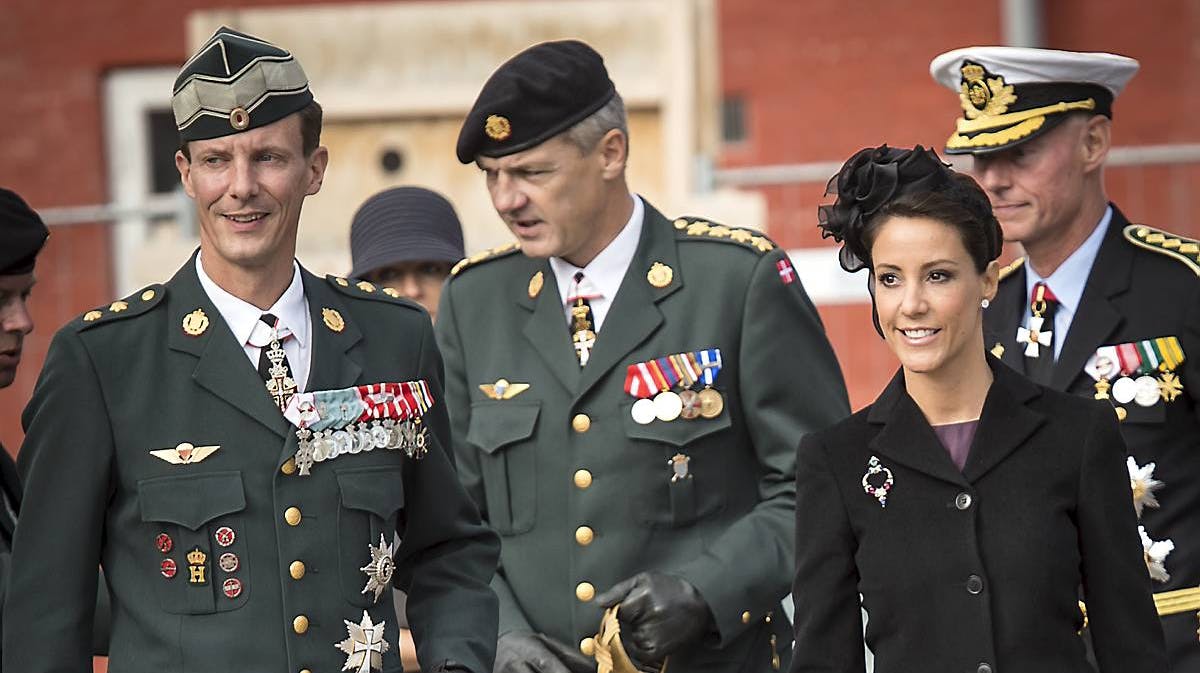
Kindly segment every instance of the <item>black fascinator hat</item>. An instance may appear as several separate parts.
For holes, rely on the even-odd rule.
[[[919,145],[912,149],[889,148],[886,144],[879,147],[860,150],[849,159],[827,185],[826,196],[836,195],[835,204],[818,207],[818,218],[822,236],[843,244],[839,254],[839,262],[846,271],[856,272],[869,266],[868,226],[873,216],[890,203],[905,195],[939,191],[948,186],[955,174],[934,152]]]

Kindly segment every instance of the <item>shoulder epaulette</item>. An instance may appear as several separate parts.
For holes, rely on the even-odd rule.
[[[327,275],[326,279],[329,284],[342,293],[355,298],[372,300],[411,307],[416,305],[412,302],[405,298],[395,289],[388,287],[378,287],[374,284],[365,280],[348,279],[341,276]]]
[[[674,220],[673,224],[681,239],[720,241],[739,244],[763,254],[770,252],[776,248],[775,244],[760,232],[747,229],[735,228],[692,217],[681,217]]]
[[[1002,281],[1020,269],[1025,264],[1025,258],[1021,257],[1006,265],[999,270],[998,280]]]
[[[104,307],[100,307],[87,312],[76,320],[76,328],[81,331],[96,326],[144,314],[161,302],[166,293],[166,287],[156,284],[147,287],[121,300],[117,300]]]
[[[1123,229],[1124,238],[1129,242],[1138,247],[1171,257],[1183,263],[1200,277],[1200,241],[1183,237],[1161,230],[1138,224],[1130,224]]]
[[[455,276],[467,268],[484,262],[504,257],[512,254],[520,250],[520,245],[515,241],[474,254],[457,262],[451,270],[451,276]]]

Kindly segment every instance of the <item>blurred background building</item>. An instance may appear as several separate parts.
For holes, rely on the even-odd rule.
[[[276,41],[297,53],[327,114],[323,140],[333,157],[324,187],[304,208],[298,257],[315,273],[345,273],[349,270],[348,229],[353,210],[369,195],[389,185],[429,186],[452,198],[464,223],[468,253],[508,241],[475,166],[459,166],[453,155],[458,126],[484,80],[506,57],[539,40],[580,37],[600,50],[631,111],[631,185],[669,215],[696,214],[733,225],[759,227],[788,249],[822,316],[842,364],[855,409],[872,400],[897,366],[871,327],[863,274],[848,276],[837,267],[833,248],[819,238],[814,217],[828,178],[853,151],[877,143],[942,146],[960,109],[955,96],[934,84],[926,71],[931,57],[950,48],[987,43],[1117,52],[1141,60],[1142,69],[1116,104],[1114,146],[1107,175],[1110,195],[1131,219],[1192,236],[1200,235],[1193,212],[1200,199],[1200,115],[1200,4],[1192,0],[1029,0],[876,2],[869,0],[475,0],[356,2],[293,0],[213,0],[92,0],[2,0],[0,18],[0,184],[18,191],[44,216],[54,232],[39,262],[33,307],[38,329],[29,339],[17,383],[0,393],[0,440],[13,451],[20,445],[19,411],[28,399],[53,331],[80,313],[172,275],[198,244],[191,204],[181,193],[172,157],[178,142],[170,110],[171,83],[185,56],[222,23]]]

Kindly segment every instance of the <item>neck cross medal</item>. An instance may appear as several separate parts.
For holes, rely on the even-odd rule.
[[[297,390],[297,386],[288,368],[284,363],[286,354],[281,345],[277,335],[274,331],[266,355],[271,363],[268,372],[270,377],[266,383],[266,388],[276,405],[280,408],[281,412],[286,410],[290,399]]]

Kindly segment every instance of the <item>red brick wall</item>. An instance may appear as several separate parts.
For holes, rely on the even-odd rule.
[[[957,0],[927,0],[909,3],[880,3],[863,0],[807,0],[801,3],[772,0],[724,0],[719,7],[722,90],[745,98],[748,140],[725,148],[718,164],[723,167],[844,160],[861,147],[887,142],[893,146],[931,145],[940,150],[958,113],[956,96],[935,84],[928,74],[928,62],[938,53],[965,45],[998,43],[1001,38],[999,2],[968,3]],[[1074,50],[1114,51],[1140,59],[1142,68],[1115,105],[1114,146],[1200,142],[1200,119],[1190,113],[1200,101],[1200,75],[1194,43],[1200,21],[1200,4],[1184,0],[1132,3],[1121,0],[1056,0],[1043,2],[1046,46]],[[1200,165],[1109,168],[1107,174],[1109,195],[1131,219],[1200,237],[1200,223],[1193,223],[1200,186]],[[871,326],[868,306],[823,306],[821,313],[844,370],[854,408],[870,403],[898,366]],[[822,201],[823,183],[764,186],[770,234],[788,248],[822,246],[814,211]],[[861,273],[847,282],[866,282]]]

